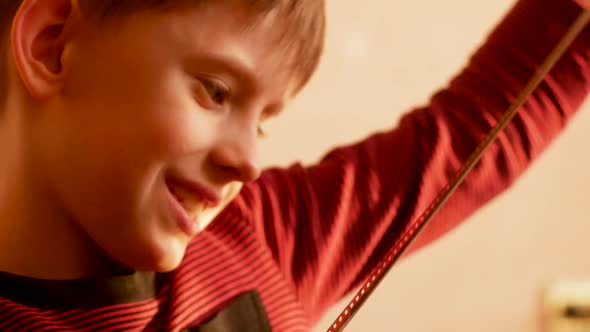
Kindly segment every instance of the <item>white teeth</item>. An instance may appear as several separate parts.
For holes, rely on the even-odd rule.
[[[196,202],[194,203],[190,203],[186,205],[183,202],[183,206],[188,213],[191,219],[195,219],[206,209],[205,204],[204,204],[200,202]]]
[[[178,199],[183,207],[189,215],[191,219],[195,219],[197,217],[206,209],[208,204],[201,200],[195,199],[194,195],[183,189],[184,188],[173,186],[169,186],[172,192]]]

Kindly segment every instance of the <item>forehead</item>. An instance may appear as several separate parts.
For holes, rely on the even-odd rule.
[[[281,20],[276,11],[270,11],[262,14],[247,10],[233,1],[220,1],[215,3],[193,7],[187,10],[175,11],[164,14],[163,29],[159,32],[176,47],[178,52],[183,54],[187,59],[196,58],[208,58],[218,65],[226,65],[230,69],[249,82],[252,88],[259,91],[266,91],[284,94],[290,96],[297,80],[292,69],[295,58],[295,54],[286,46],[290,43],[283,39],[285,27],[281,24]]]

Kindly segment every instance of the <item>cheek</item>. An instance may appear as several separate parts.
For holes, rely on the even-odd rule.
[[[158,99],[152,102],[149,114],[144,115],[139,121],[146,131],[141,135],[147,139],[143,143],[151,149],[151,153],[157,154],[160,159],[172,163],[189,157],[195,160],[203,160],[215,144],[221,132],[218,128],[223,120],[223,116],[218,113],[201,108],[184,85],[171,83],[161,86]]]
[[[77,102],[63,108],[61,114],[67,114],[60,121],[65,124],[55,145],[61,152],[47,157],[52,158],[62,155],[53,162],[59,166],[55,183],[66,188],[64,194],[76,201],[72,206],[92,205],[97,208],[86,212],[100,215],[105,218],[116,219],[112,216],[105,216],[104,213],[133,214],[149,213],[156,197],[166,168],[189,156],[191,161],[197,163],[204,161],[215,136],[215,116],[209,112],[198,109],[185,97],[180,86],[171,82],[144,86],[147,91],[159,91],[159,95],[148,94],[140,95],[136,90],[126,94],[118,94],[108,85],[98,86],[86,95],[80,96]],[[200,166],[195,163],[195,171]]]
[[[78,126],[81,135],[96,144],[92,147],[98,152],[109,153],[123,153],[130,158],[139,160],[129,160],[135,163],[143,163],[150,159],[166,159],[186,141],[190,123],[183,114],[184,106],[178,93],[166,93],[167,83],[157,77],[139,77],[135,80],[104,79],[98,76],[82,91],[75,93],[74,102],[70,108],[75,112],[71,121],[71,126]]]
[[[126,52],[114,53],[105,50],[127,48],[124,43],[119,44],[115,41],[108,41],[101,47],[90,47],[91,52],[83,52],[74,64],[73,76],[69,82],[65,97],[72,99],[87,115],[87,119],[80,119],[88,125],[100,125],[105,127],[105,134],[110,143],[129,146],[130,152],[164,161],[201,151],[214,140],[216,116],[212,113],[201,109],[194,99],[190,87],[190,79],[176,63],[168,63],[165,57],[153,52],[147,54],[141,45],[131,45]],[[88,67],[86,60],[98,59],[102,60]],[[135,54],[145,54],[139,58]],[[90,106],[92,110],[85,110]]]

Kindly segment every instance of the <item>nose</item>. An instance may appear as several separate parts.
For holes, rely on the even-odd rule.
[[[257,148],[256,135],[234,135],[228,134],[215,145],[210,153],[210,159],[216,174],[224,181],[231,182],[229,181],[250,182],[256,180],[260,175],[261,171],[258,158]]]

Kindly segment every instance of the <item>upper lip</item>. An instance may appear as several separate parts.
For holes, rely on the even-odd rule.
[[[166,180],[167,186],[180,187],[186,191],[187,191],[197,199],[204,201],[208,206],[215,207],[220,204],[221,200],[221,196],[214,190],[208,188],[204,185],[196,181],[185,179],[174,178],[170,178]]]

